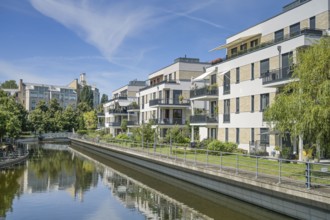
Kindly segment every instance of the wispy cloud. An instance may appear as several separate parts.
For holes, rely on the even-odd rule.
[[[156,19],[152,19],[154,14],[148,7],[138,7],[135,5],[131,5],[120,2],[120,4],[111,4],[101,9],[93,0],[93,5],[86,1],[61,0],[57,1],[53,0],[30,0],[33,7],[45,15],[60,23],[76,33],[84,40],[95,47],[111,62],[113,62],[112,58],[117,54],[120,47],[126,39],[131,38],[142,32],[147,27],[152,25]]]

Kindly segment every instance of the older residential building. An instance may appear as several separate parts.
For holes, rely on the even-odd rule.
[[[210,64],[205,62],[200,62],[199,59],[183,57],[185,58],[176,58],[173,63],[149,75],[148,80],[148,86],[139,90],[138,94],[140,111],[139,124],[153,122],[153,127],[157,130],[160,137],[164,137],[169,129],[175,126],[183,127],[188,122],[191,110],[190,109],[190,100],[191,78],[195,78],[201,75]]]
[[[122,132],[121,124],[123,120],[127,120],[127,125],[129,128],[133,126],[137,125],[139,115],[137,109],[138,103],[137,105],[138,100],[136,95],[140,89],[146,86],[146,81],[139,81],[135,80],[130,82],[126,85],[113,91],[112,94],[112,99],[108,102],[103,105],[104,109],[105,123],[105,127],[109,129],[109,133],[115,136]],[[135,112],[133,107],[137,110]]]
[[[37,105],[39,101],[44,100],[47,104],[52,99],[57,99],[61,107],[65,108],[69,105],[76,106],[77,104],[77,95],[76,90],[66,86],[59,86],[42,84],[30,83],[23,83],[22,78],[19,83],[19,99],[27,111],[34,110]]]
[[[193,111],[192,125],[212,129],[208,132],[214,133],[213,129],[217,129],[217,138],[222,141],[236,142],[241,148],[252,152],[266,152],[271,153],[275,146],[291,146],[295,154],[298,150],[298,142],[293,138],[284,138],[285,135],[275,134],[270,130],[263,117],[263,112],[273,101],[282,86],[290,81],[293,65],[296,61],[297,48],[303,47],[315,43],[324,35],[329,33],[330,14],[329,9],[330,0],[297,0],[283,7],[283,12],[267,20],[253,26],[228,38],[225,44],[217,47],[213,51],[226,49],[227,57],[215,61],[212,67],[208,68],[205,74],[196,80],[208,79],[209,85],[217,83],[218,91],[214,88],[205,87],[195,90],[191,95],[191,100],[206,100],[209,110],[206,115],[198,116]],[[302,153],[302,137],[299,141],[299,149]]]

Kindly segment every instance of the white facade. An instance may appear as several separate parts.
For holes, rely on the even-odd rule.
[[[264,150],[270,155],[276,145],[280,145],[282,142],[281,138],[274,135],[270,135],[269,127],[263,120],[263,108],[272,103],[278,91],[278,88],[289,82],[289,78],[284,78],[284,75],[291,71],[292,60],[295,64],[296,49],[303,46],[310,45],[319,40],[321,36],[329,31],[329,10],[330,0],[312,0],[301,2],[297,1],[298,6],[284,12],[228,38],[225,45],[219,46],[213,50],[223,49],[227,49],[227,57],[217,64],[207,69],[207,72],[212,71],[217,67],[217,75],[219,88],[218,106],[219,110],[218,117],[218,139],[222,141],[238,142],[240,148],[250,151]],[[293,154],[297,150],[295,146]],[[200,135],[205,137],[205,133]],[[267,83],[264,81],[267,77]]]

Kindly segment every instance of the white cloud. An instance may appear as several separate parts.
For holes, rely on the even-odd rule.
[[[84,40],[95,47],[111,62],[113,62],[112,58],[117,54],[119,48],[127,38],[133,37],[142,31],[147,27],[150,27],[155,21],[153,18],[153,12],[146,7],[134,7],[137,5],[127,5],[123,3],[104,6],[101,8],[93,1],[93,5],[89,4],[89,1],[85,1],[61,0],[57,1],[53,0],[31,0],[32,6],[46,16],[51,18],[65,26],[76,33]]]

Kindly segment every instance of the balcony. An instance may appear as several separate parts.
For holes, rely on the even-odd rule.
[[[294,33],[294,35],[290,34],[285,35],[282,40],[279,41],[274,39],[270,41],[264,42],[254,47],[250,48],[246,50],[240,51],[237,53],[230,55],[232,56],[227,55],[226,58],[221,58],[222,62],[225,62],[236,58],[256,51],[261,50],[268,47],[273,46],[284,41],[290,40],[303,35],[307,36],[311,36],[322,37],[323,33],[323,30],[318,29],[314,29],[304,28],[306,29],[302,29],[299,31]],[[219,63],[217,63],[213,65],[217,65]]]
[[[218,122],[217,117],[214,115],[193,115],[195,116],[190,116],[190,123],[193,124],[204,124],[213,123],[217,124]]]
[[[185,125],[186,122],[185,119],[181,118],[164,118],[162,119],[151,119],[149,120],[152,124],[157,125]]]
[[[210,86],[207,86],[202,88],[191,90],[190,93],[190,98],[205,97],[205,96],[207,97],[211,97],[209,98],[213,97],[217,98],[218,96],[218,88],[214,88]]]
[[[165,81],[162,81],[158,83],[144,87],[145,88],[140,89],[140,91],[143,91],[148,89],[151,88],[158,86],[162,84],[177,84],[176,80],[167,80],[169,81],[163,80]]]
[[[127,111],[135,112],[140,111],[140,106],[137,104],[130,104],[132,105],[127,106]]]
[[[139,124],[139,122],[137,121],[127,121],[127,126],[138,126]]]
[[[149,101],[149,105],[150,107],[155,106],[173,106],[171,105],[180,106],[190,106],[190,101],[186,99],[182,100],[176,99],[154,99]]]
[[[126,100],[129,98],[126,96],[118,96],[120,97],[116,97],[114,98],[109,100],[109,102],[119,100]]]
[[[109,123],[109,127],[120,127],[121,126],[121,122],[109,122],[108,125]]]
[[[266,73],[263,73],[261,76],[262,80],[262,84],[265,85],[272,83],[275,83],[284,81],[288,80],[292,77],[293,69],[292,67],[286,67],[284,68],[271,70]]]
[[[127,115],[127,113],[128,113],[126,109],[110,109],[109,112],[109,114],[122,114]]]

